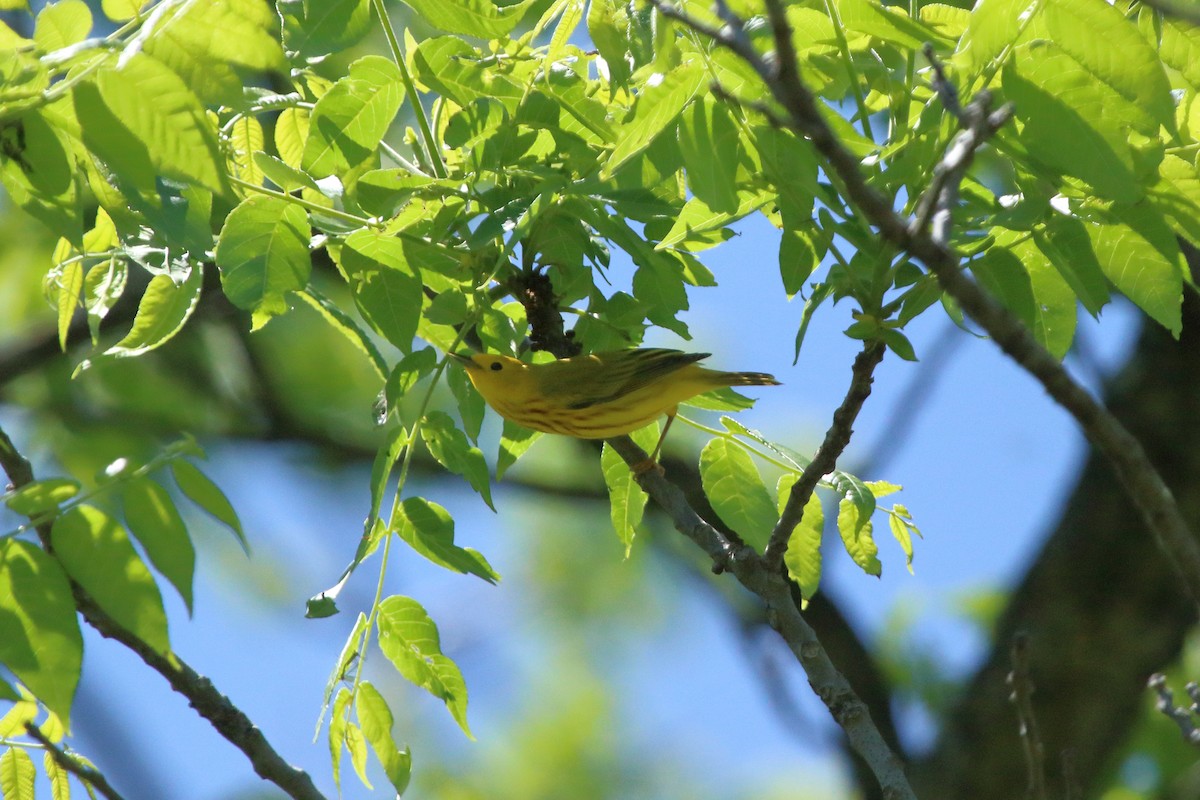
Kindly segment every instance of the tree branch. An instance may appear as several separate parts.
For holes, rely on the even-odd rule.
[[[947,245],[943,234],[913,229],[896,211],[889,200],[868,183],[855,156],[843,146],[819,111],[816,97],[801,80],[797,55],[792,44],[792,31],[781,0],[764,0],[777,51],[770,60],[756,52],[736,23],[715,31],[661,0],[650,0],[662,13],[711,36],[719,44],[741,56],[761,76],[774,99],[784,108],[789,128],[809,139],[827,162],[827,170],[837,177],[850,201],[886,241],[922,263],[936,276],[942,288],[1009,356],[1041,383],[1051,397],[1074,417],[1091,442],[1106,457],[1158,543],[1180,575],[1194,602],[1200,605],[1200,546],[1188,527],[1171,492],[1135,437],[1075,380],[1018,319],[962,272],[958,257]],[[950,170],[973,154],[973,149],[955,153],[954,142],[943,161]],[[1003,123],[1003,110],[987,115],[988,122]],[[974,147],[983,144],[977,137]]]
[[[245,755],[259,776],[277,786],[295,800],[325,800],[306,772],[290,765],[275,751],[263,734],[244,713],[214,687],[210,680],[200,675],[175,654],[163,655],[112,619],[75,580],[68,576],[76,608],[85,620],[104,637],[120,642],[141,658],[143,662],[163,676],[175,691],[187,698],[190,705],[222,735]],[[34,481],[34,475],[29,461],[22,456],[6,433],[0,428],[0,464],[15,489]],[[53,556],[50,524],[43,523],[36,528],[43,547]]]
[[[814,457],[791,488],[788,500],[771,535],[763,557],[764,566],[769,570],[778,571],[782,568],[782,560],[794,529],[801,522],[805,506],[822,477],[835,469],[837,461],[849,442],[852,434],[852,427],[863,404],[871,392],[874,371],[884,356],[885,346],[878,342],[867,342],[854,361],[852,381],[845,397],[833,416],[832,423]]]
[[[811,687],[826,705],[834,719],[845,733],[852,748],[866,761],[882,788],[884,797],[900,800],[915,800],[901,761],[889,747],[870,717],[869,711],[834,665],[792,598],[790,584],[778,569],[773,570],[748,546],[734,544],[695,512],[680,489],[654,469],[637,474],[637,482],[669,515],[676,529],[703,549],[721,570],[731,572],[742,585],[761,598],[766,604],[769,624],[779,633],[804,669]],[[606,440],[629,465],[644,463],[649,456],[627,436]]]
[[[100,793],[109,800],[124,800],[123,796],[115,790],[99,770],[82,762],[58,746],[47,737],[35,723],[26,721],[25,728],[26,733],[43,747],[60,767]]]

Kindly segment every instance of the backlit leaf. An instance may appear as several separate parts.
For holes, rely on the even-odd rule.
[[[122,492],[122,498],[125,517],[131,533],[138,539],[152,564],[180,593],[190,614],[193,607],[192,585],[195,563],[195,551],[185,524],[170,496],[163,487],[148,478],[140,478],[126,484]]]
[[[814,491],[805,505],[801,521],[793,532],[784,556],[784,562],[790,578],[798,584],[801,590],[802,604],[806,604],[817,592],[822,570],[822,555],[820,549],[824,524],[824,514],[819,495]],[[794,473],[788,473],[780,477],[777,488],[777,507],[781,514],[789,498],[792,487],[800,476]]]
[[[48,708],[65,722],[69,717],[82,663],[82,641],[68,580],[59,563],[39,547],[29,542],[9,537],[0,540],[0,661]]]
[[[359,685],[356,706],[358,715],[364,736],[379,760],[389,781],[399,796],[407,788],[411,775],[411,757],[407,748],[401,751],[395,743],[392,735],[393,719],[392,714],[385,700],[371,683],[364,681]]]
[[[287,310],[286,293],[303,288],[307,285],[311,269],[309,249],[310,230],[304,208],[274,197],[255,195],[243,201],[226,218],[216,248],[216,262],[220,270],[224,293],[235,306],[262,315],[277,315]]]
[[[473,574],[490,583],[498,583],[499,577],[481,553],[471,548],[461,548],[454,543],[454,521],[446,508],[420,497],[410,497],[402,501],[392,525],[393,531],[417,552],[439,566],[465,574]]]
[[[701,453],[700,470],[704,491],[717,515],[749,544],[760,550],[764,547],[779,517],[774,503],[764,485],[760,474],[745,449],[725,438],[715,438],[706,445]]]
[[[457,665],[442,653],[437,627],[420,604],[408,597],[393,596],[383,600],[379,607],[378,624],[378,637],[380,649],[406,679],[443,701],[467,736],[473,739],[466,721],[467,700],[466,688]]]
[[[479,448],[471,446],[464,433],[456,427],[449,415],[439,411],[428,412],[421,427],[422,437],[431,454],[438,462],[451,471],[466,478],[470,484],[481,496],[487,505],[494,509],[491,496],[489,475],[485,459]]]
[[[221,489],[206,476],[199,468],[187,461],[180,459],[171,461],[172,474],[176,482],[185,495],[203,510],[233,531],[244,549],[248,552],[249,547],[238,516]]]
[[[96,507],[81,505],[70,509],[55,520],[52,531],[52,539],[57,557],[66,570],[115,621],[159,653],[167,653],[170,647],[167,630],[167,621],[159,591],[149,570],[136,553],[123,527],[118,521]]]

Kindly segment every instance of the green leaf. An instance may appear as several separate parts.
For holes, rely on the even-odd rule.
[[[421,429],[421,435],[432,456],[447,469],[466,478],[472,487],[478,492],[489,507],[495,510],[491,497],[489,475],[485,459],[479,448],[470,445],[465,434],[456,427],[449,415],[439,411],[432,411],[426,414]]]
[[[423,21],[442,31],[485,39],[504,38],[515,28],[532,4],[532,0],[526,0],[499,8],[490,0],[404,0],[405,4],[412,8]]]
[[[30,482],[23,486],[5,499],[6,506],[15,513],[29,517],[35,517],[55,509],[61,504],[75,496],[80,491],[80,483],[74,480],[63,478],[53,478]]]
[[[351,65],[349,75],[340,80],[318,100],[310,116],[308,134],[301,162],[302,169],[318,179],[365,164],[372,157],[395,117],[404,95],[404,88],[398,68],[391,61],[379,56],[365,56]]]
[[[49,709],[67,723],[82,664],[82,641],[68,580],[59,563],[37,546],[25,541],[9,537],[0,540],[0,661]]]
[[[412,58],[415,76],[432,90],[453,100],[462,107],[481,97],[490,97],[500,100],[511,113],[526,94],[527,88],[521,81],[520,67],[514,64],[499,70],[489,68],[474,47],[456,36],[444,36],[423,41]],[[536,62],[530,62],[530,68],[536,68]]]
[[[1024,322],[1039,342],[1059,359],[1065,355],[1073,339],[1076,317],[1076,296],[1042,252],[1028,239],[1020,240],[1014,235],[999,230],[996,245],[988,249],[982,257],[970,263],[972,272],[983,286]]]
[[[438,358],[434,350],[428,346],[405,355],[393,368],[385,383],[385,396],[388,413],[392,412],[411,389],[424,377],[432,372],[437,365]]]
[[[834,479],[835,486],[852,486],[853,488],[845,491],[839,503],[839,511],[837,525],[846,550],[854,562],[868,574],[878,577],[881,573],[883,567],[877,558],[878,549],[873,537],[870,513],[864,513],[868,504],[873,514],[874,498],[858,479],[848,480],[850,476],[842,475],[840,479]],[[865,492],[865,496],[870,497],[869,504],[864,501],[864,495],[859,492]]]
[[[408,597],[392,596],[380,602],[378,620],[378,637],[380,649],[406,679],[443,701],[468,738],[473,738],[466,721],[467,697],[465,684],[457,665],[441,652],[437,627],[420,604]]]
[[[525,453],[540,436],[539,432],[533,431],[508,420],[504,420],[497,459],[496,472],[497,481],[501,479],[506,471]]]
[[[960,39],[955,60],[963,64],[965,73],[971,80],[989,66],[1011,46],[1016,43],[1029,16],[1034,13],[1039,4],[1038,0],[980,0],[971,13],[966,31]]]
[[[287,65],[278,39],[279,19],[270,5],[254,0],[207,0],[201,3],[184,4],[178,13],[168,16],[154,31],[151,41],[167,45],[160,50],[171,49],[185,51],[199,64],[212,68],[214,61],[223,62],[254,71],[283,70]],[[132,4],[138,0],[128,0]]]
[[[292,107],[281,111],[275,125],[274,137],[276,148],[283,163],[292,169],[299,176],[300,184],[296,186],[287,186],[276,181],[282,187],[289,191],[310,184],[310,188],[317,190],[317,186],[311,177],[299,170],[310,127],[310,111],[304,108]],[[276,180],[261,162],[260,165],[272,180]],[[260,156],[256,155],[256,161]]]
[[[120,68],[104,68],[74,88],[74,104],[85,144],[119,176],[142,191],[153,191],[156,174],[197,183],[220,195],[227,192],[224,169],[213,126],[207,118],[201,103],[179,76],[151,56],[139,53]]]
[[[34,784],[36,776],[36,769],[31,759],[24,749],[10,746],[0,758],[0,787],[4,800],[35,800]]]
[[[238,516],[222,491],[199,468],[187,461],[177,459],[171,462],[172,473],[176,482],[185,495],[207,513],[232,530],[244,549],[248,554],[249,546]]]
[[[56,762],[53,755],[48,751],[43,754],[43,765],[51,790],[51,800],[69,800],[70,796],[69,779],[69,773]]]
[[[732,212],[716,212],[698,197],[690,198],[676,216],[674,224],[660,242],[654,246],[657,251],[677,246],[685,246],[691,251],[696,251],[717,245],[733,236],[733,232],[727,229],[731,223],[752,213],[774,199],[768,192],[740,193],[736,207]]]
[[[259,315],[272,316],[287,311],[286,293],[307,286],[311,270],[311,260],[309,252],[310,229],[304,209],[290,202],[270,196],[256,195],[242,201],[226,218],[216,248],[216,261],[221,273],[223,291],[234,305]]]
[[[703,488],[713,508],[721,519],[751,545],[760,550],[764,547],[779,517],[775,505],[765,487],[760,474],[745,449],[729,439],[717,438],[710,441],[703,449],[700,460],[700,470]]]
[[[5,149],[0,159],[0,177],[12,203],[40,221],[54,233],[78,244],[82,225],[82,216],[76,183],[73,179],[74,169],[62,140],[56,130],[40,113],[30,111],[14,124],[0,125],[0,139]]]
[[[816,225],[811,224],[795,228],[785,229],[782,234],[779,251],[779,265],[785,291],[790,299],[802,290],[805,283],[818,266],[828,248],[828,239]]]
[[[87,317],[93,343],[97,345],[99,338],[99,325],[108,315],[124,293],[128,280],[128,264],[123,260],[112,257],[90,268],[84,279],[84,303],[87,310]],[[97,214],[104,214],[102,207]]]
[[[1160,125],[1171,131],[1175,128],[1175,106],[1170,93],[1171,89],[1158,54],[1138,31],[1136,26],[1112,5],[1088,0],[1055,0],[1044,7],[1045,20],[1050,39],[1092,75],[1123,100],[1122,116],[1127,113],[1138,119],[1145,118],[1140,128],[1146,135],[1156,135]]]
[[[347,238],[341,256],[342,267],[350,275],[357,307],[371,327],[403,352],[409,352],[416,334],[424,298],[424,285],[419,271],[409,263],[402,241],[392,236],[382,236],[370,231],[358,231]]]
[[[771,126],[761,125],[753,129],[754,145],[761,159],[763,172],[775,188],[785,232],[812,224],[814,198],[821,190],[818,181],[818,166],[814,148],[808,140],[799,138],[789,132]]]
[[[118,521],[96,507],[81,505],[70,509],[56,519],[51,530],[55,554],[66,570],[117,623],[162,655],[169,652],[170,644],[167,629],[167,621],[159,591],[149,570],[136,553],[124,529]]]
[[[818,494],[814,491],[806,502],[801,521],[793,532],[784,555],[784,563],[790,577],[800,587],[803,607],[815,595],[818,588],[822,570],[822,557],[820,549],[824,524],[823,508]],[[789,499],[792,487],[800,476],[794,473],[787,473],[780,477],[777,487],[777,507],[780,514]]]
[[[906,567],[911,575],[913,572],[912,565],[914,554],[911,536],[911,531],[915,530],[908,520],[908,511],[904,506],[897,504],[894,509],[894,513],[889,514],[889,526],[893,535],[900,544],[906,557]]]
[[[392,714],[385,700],[371,683],[364,681],[359,685],[356,703],[357,711],[364,735],[380,762],[389,781],[399,796],[407,789],[411,775],[411,757],[408,749],[400,750],[396,745],[392,735],[393,719]]]
[[[641,263],[634,275],[633,281],[634,297],[645,305],[647,318],[657,325],[687,337],[687,327],[679,318],[679,312],[688,309],[688,301],[682,273],[669,261],[657,258],[648,258]]]
[[[736,189],[737,170],[742,154],[740,134],[726,103],[706,94],[695,101],[682,113],[679,124],[679,142],[687,174],[689,188],[714,211],[730,213],[738,209],[739,201]]]
[[[688,64],[667,74],[660,83],[647,89],[639,96],[632,118],[618,130],[617,142],[601,173],[602,179],[608,179],[623,166],[648,149],[659,135],[677,120],[685,107],[700,90],[708,78],[700,66]]]
[[[345,336],[353,346],[367,357],[377,376],[382,380],[386,380],[388,376],[387,364],[374,341],[362,328],[355,319],[345,312],[331,300],[312,287],[297,291],[296,295],[311,306],[336,330]]]
[[[86,3],[81,0],[58,0],[57,2],[46,4],[38,14],[34,28],[33,41],[41,51],[48,53],[83,41],[92,30],[92,15]]]
[[[351,631],[344,644],[338,659],[329,677],[324,691],[321,718],[328,711],[335,687],[341,682],[346,680],[352,675],[351,668],[358,655],[361,635],[365,628],[367,619],[365,613],[360,612]],[[318,734],[322,720],[318,720]],[[337,715],[331,718],[331,725]]]
[[[131,533],[138,539],[152,564],[179,592],[190,614],[194,608],[192,586],[195,564],[195,551],[185,524],[169,494],[157,483],[146,477],[129,482],[124,488],[122,495],[125,518]]]
[[[261,125],[254,116],[242,116],[235,120],[229,132],[229,143],[232,150],[231,159],[235,176],[242,180],[255,186],[263,185],[264,173],[254,160],[254,154],[262,151],[264,144],[264,135]]]
[[[26,690],[19,690],[17,694],[16,702],[0,719],[0,738],[6,739],[13,736],[23,734],[25,723],[35,721],[40,712],[38,704],[31,694]]]
[[[865,34],[908,50],[918,51],[927,42],[935,41],[937,37],[933,29],[925,26],[894,8],[886,6],[867,0],[838,0],[837,5],[841,23],[848,32]]]
[[[607,68],[609,82],[615,87],[624,87],[630,76],[629,43],[627,34],[630,28],[627,7],[616,0],[591,0],[587,15],[587,27],[590,38],[595,45]]]
[[[1043,228],[1034,232],[1035,242],[1066,282],[1087,311],[1096,317],[1110,298],[1108,281],[1092,249],[1085,225],[1077,219],[1054,214],[1046,222]]]
[[[183,327],[194,311],[200,299],[203,278],[201,265],[192,266],[183,282],[176,283],[173,274],[159,273],[152,278],[139,304],[132,328],[126,336],[95,358],[86,360],[79,365],[78,370],[84,370],[104,360],[140,356],[161,346],[174,337]]]
[[[106,17],[115,22],[124,22],[137,16],[140,9],[144,4],[144,0],[102,0],[101,4],[102,10]]]
[[[446,508],[420,497],[409,497],[402,502],[392,523],[392,530],[418,553],[439,566],[464,574],[472,574],[494,584],[500,579],[482,554],[471,548],[463,548],[454,544],[454,521]]]
[[[1136,108],[1112,88],[1102,83],[1069,54],[1050,41],[1037,40],[1017,48],[1003,73],[1003,88],[1009,99],[1015,103],[1020,143],[1032,156],[1054,169],[1088,182],[1102,197],[1125,202],[1135,202],[1141,194],[1131,149],[1130,128],[1140,129],[1144,137],[1153,136],[1157,129],[1154,118]]]
[[[328,732],[328,743],[330,751],[332,772],[336,785],[340,792],[340,770],[342,750],[346,740],[347,714],[353,695],[348,687],[340,688],[334,701]]]
[[[367,789],[373,789],[372,785],[368,779],[366,769],[368,752],[366,740],[358,726],[353,723],[347,722],[344,727],[344,740],[357,776]]]
[[[307,189],[313,192],[320,193],[320,186],[306,173],[285,163],[279,159],[262,152],[255,152],[252,157],[255,165],[267,179],[286,192],[291,192],[302,189]]]
[[[623,545],[625,558],[629,557],[637,530],[643,518],[647,496],[637,483],[633,472],[620,455],[605,442],[602,448],[601,466],[610,501],[610,516],[614,529]],[[634,441],[649,453],[657,442],[660,434],[658,422],[632,433]]]
[[[346,50],[363,38],[372,25],[370,0],[306,0],[302,2],[289,2],[279,6],[283,22],[284,41],[287,49],[296,53],[296,57],[305,61],[318,61],[330,54]]]
[[[811,295],[806,299],[801,320],[795,339],[794,364],[798,362],[801,349],[805,335],[814,313],[820,306],[833,292],[834,286],[828,283],[821,283],[814,287]]]
[[[464,430],[468,437],[473,443],[477,444],[485,414],[486,405],[481,395],[474,389],[464,370],[451,370],[447,375],[447,381],[454,396]]]
[[[1090,224],[1086,226],[1096,258],[1105,274],[1120,291],[1153,319],[1178,337],[1181,329],[1181,310],[1183,279],[1183,264],[1176,240],[1161,218],[1146,206],[1121,207],[1115,205],[1105,221],[1113,224]]]

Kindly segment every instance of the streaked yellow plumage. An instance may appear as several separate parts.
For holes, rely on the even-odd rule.
[[[598,440],[632,432],[666,414],[668,429],[680,403],[709,390],[728,386],[779,385],[770,374],[746,372],[725,372],[703,368],[696,363],[710,354],[692,354],[667,349],[645,348],[596,353],[539,364],[528,364],[511,357],[487,354],[458,356],[474,386],[493,409],[503,417],[530,429]]]

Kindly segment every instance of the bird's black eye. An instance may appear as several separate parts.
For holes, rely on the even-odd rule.
[[[490,366],[491,371],[500,371],[503,367],[501,363],[497,362],[493,362]]]

